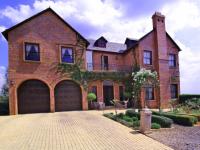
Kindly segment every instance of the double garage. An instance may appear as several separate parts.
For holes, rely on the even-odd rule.
[[[17,90],[18,102],[18,113],[20,114],[33,113],[37,113],[50,112],[50,91],[48,86],[43,82],[39,80],[27,80],[21,84]],[[80,86],[76,83],[70,80],[65,80],[60,82],[55,86],[54,91],[55,107],[55,111],[67,111],[78,110],[82,110],[82,95]]]

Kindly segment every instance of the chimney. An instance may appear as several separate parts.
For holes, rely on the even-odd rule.
[[[159,12],[155,12],[153,16],[152,17],[153,26],[154,34],[155,47],[156,59],[157,64],[156,65],[156,70],[157,70],[160,82],[159,92],[160,98],[161,107],[166,107],[168,104],[170,98],[170,80],[168,60],[168,54],[167,39],[165,27],[165,16],[163,15]]]
[[[153,16],[152,17],[153,25],[153,29],[157,29],[162,28],[164,31],[165,29],[165,16],[163,15],[159,12],[155,12]]]
[[[152,17],[153,24],[153,28],[155,32],[155,38],[158,52],[160,60],[161,59],[168,59],[167,52],[167,41],[166,37],[165,22],[165,16],[163,15],[159,12],[155,12],[153,16]]]

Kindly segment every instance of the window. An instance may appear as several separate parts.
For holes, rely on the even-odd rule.
[[[40,55],[39,44],[33,43],[25,43],[25,60],[32,61],[40,61]]]
[[[143,57],[144,64],[148,65],[152,65],[152,52],[150,51],[144,51],[144,59]]]
[[[154,88],[152,87],[146,87],[145,90],[145,99],[148,100],[153,100],[154,98]]]
[[[175,54],[170,54],[169,57],[169,66],[172,67],[176,67],[176,58]]]
[[[101,60],[102,70],[108,70],[109,69],[108,60],[108,56],[101,56]]]
[[[119,95],[120,101],[123,101],[124,99],[124,91],[123,86],[119,86]]]
[[[178,97],[178,88],[177,84],[171,84],[170,89],[171,87],[171,98],[173,99]]]
[[[61,58],[62,62],[67,63],[74,63],[74,56],[73,49],[71,48],[65,47],[61,47]]]
[[[92,86],[91,92],[95,94],[97,98],[97,86]],[[97,99],[96,98],[96,100],[97,100]]]

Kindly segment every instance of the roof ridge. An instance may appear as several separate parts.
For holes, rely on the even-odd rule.
[[[87,38],[85,38],[75,29],[69,24],[60,16],[51,8],[49,7],[35,14],[28,18],[23,21],[22,21],[11,27],[2,32],[3,36],[8,40],[8,32],[9,32],[14,29],[27,22],[35,18],[36,17],[37,17],[44,13],[48,11],[50,11],[67,26],[70,28],[84,40],[85,40],[88,45],[90,43],[85,39]]]

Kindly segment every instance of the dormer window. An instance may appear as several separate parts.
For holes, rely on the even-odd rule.
[[[25,43],[25,60],[28,61],[40,61],[40,53],[39,44],[33,43]]]
[[[95,41],[94,46],[97,47],[106,48],[106,44],[108,41],[103,37],[101,37]]]

